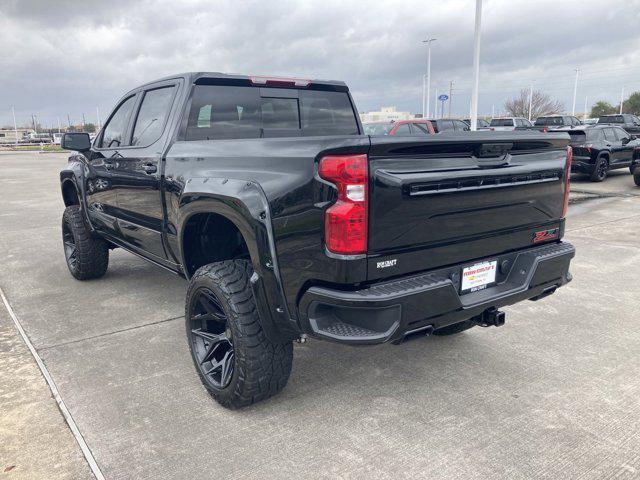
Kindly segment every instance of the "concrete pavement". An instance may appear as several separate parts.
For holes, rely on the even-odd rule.
[[[584,196],[570,207],[566,238],[579,249],[573,265],[574,282],[543,301],[523,303],[507,309],[506,327],[472,330],[458,336],[425,338],[402,345],[353,348],[317,341],[295,346],[293,376],[284,392],[272,400],[235,413],[220,408],[201,387],[190,361],[181,319],[186,282],[123,251],[112,251],[109,270],[102,280],[77,283],[66,271],[60,237],[61,202],[56,171],[65,163],[63,155],[0,154],[3,183],[0,206],[0,284],[45,363],[107,479],[292,478],[579,479],[634,478],[640,474],[640,390],[639,267],[640,200],[630,174],[616,174],[595,188],[616,193],[616,197]],[[39,392],[43,410],[54,401]],[[33,478],[67,478],[55,472],[47,476],[34,474]],[[28,443],[42,441],[42,433],[33,432]],[[2,434],[0,444],[22,441]],[[20,386],[39,379],[14,379]]]

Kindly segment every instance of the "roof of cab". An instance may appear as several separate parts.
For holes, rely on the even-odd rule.
[[[286,77],[266,75],[252,75],[230,74],[219,72],[186,72],[160,78],[146,83],[137,87],[135,89],[162,82],[169,80],[181,78],[190,83],[194,83],[198,80],[204,78],[227,80],[236,80],[269,79],[285,81],[302,81],[318,85],[330,85],[343,87],[347,87],[346,82],[335,80],[329,80],[313,79],[297,77]]]

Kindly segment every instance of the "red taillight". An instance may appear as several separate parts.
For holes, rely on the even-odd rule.
[[[547,133],[548,132],[548,128],[546,127],[545,126],[542,130],[543,133]]]
[[[366,155],[332,155],[323,157],[320,161],[318,173],[321,178],[335,185],[338,191],[338,200],[325,211],[325,241],[327,249],[331,252],[345,255],[364,254],[367,250],[368,190],[368,164]]]
[[[571,166],[573,153],[572,151],[572,147],[568,146],[567,149],[566,161],[564,181],[564,185],[565,189],[564,194],[564,200],[562,216],[564,218],[566,215],[568,207],[570,191],[570,184]]]

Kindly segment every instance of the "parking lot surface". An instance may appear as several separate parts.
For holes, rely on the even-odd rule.
[[[112,252],[107,276],[97,281],[77,282],[68,273],[62,252],[60,221],[63,209],[57,173],[67,160],[64,154],[0,154],[0,169],[3,178],[0,208],[0,283],[18,317],[44,361],[106,479],[291,478],[583,479],[636,478],[640,473],[640,294],[640,251],[637,244],[640,231],[640,192],[627,172],[614,172],[606,182],[595,185],[576,176],[573,187],[580,192],[570,207],[566,239],[575,244],[578,253],[571,269],[575,280],[550,298],[507,308],[507,323],[501,328],[475,328],[458,336],[422,338],[405,344],[355,348],[313,340],[295,346],[293,374],[285,391],[271,400],[234,413],[219,407],[202,388],[190,360],[182,317],[186,282],[119,249]],[[81,465],[70,478],[91,478]],[[42,441],[35,432],[27,441]],[[3,388],[19,388],[3,380]]]

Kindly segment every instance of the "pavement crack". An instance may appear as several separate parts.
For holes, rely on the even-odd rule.
[[[125,332],[135,330],[176,320],[183,319],[185,316],[178,316],[160,320],[144,324],[138,325],[100,334],[95,335],[50,345],[47,345],[37,348],[38,351],[42,351],[83,342]]]

